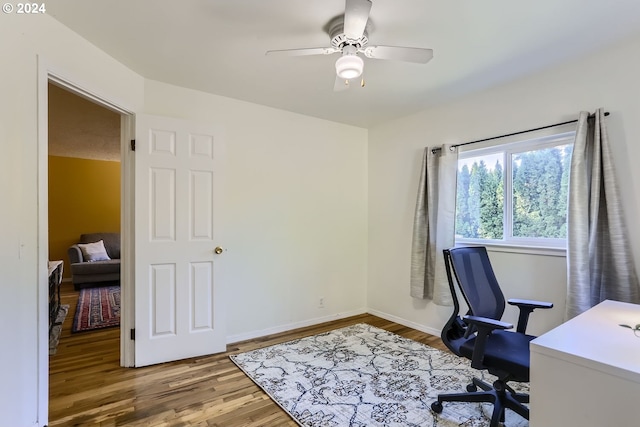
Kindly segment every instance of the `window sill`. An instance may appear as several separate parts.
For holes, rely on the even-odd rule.
[[[498,252],[513,253],[547,256],[566,257],[566,248],[556,247],[524,246],[526,245],[509,244],[489,242],[467,241],[456,241],[455,247],[466,246],[485,246],[488,251]]]

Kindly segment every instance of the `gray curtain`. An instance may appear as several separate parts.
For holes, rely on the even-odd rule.
[[[579,117],[572,157],[569,184],[567,260],[568,281],[566,311],[566,320],[573,317],[606,299],[635,303],[640,303],[640,289],[626,232],[619,192],[615,178],[613,161],[609,144],[603,109],[598,109],[590,119],[588,112],[581,112]]]
[[[425,148],[414,219],[411,264],[411,297],[423,299],[431,299],[435,303],[441,305],[453,305],[447,281],[442,250],[453,246],[455,242],[455,214],[458,150],[454,147],[448,146]]]

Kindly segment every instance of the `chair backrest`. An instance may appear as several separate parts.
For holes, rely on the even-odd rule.
[[[505,310],[505,299],[494,273],[485,247],[460,247],[443,250],[449,285],[454,303],[454,311],[451,317],[443,329],[441,337],[446,346],[456,354],[460,354],[459,349],[463,342],[467,340],[468,328],[459,315],[459,303],[456,292],[455,280],[469,308],[468,314],[500,320]]]
[[[500,320],[505,310],[505,299],[494,273],[485,247],[461,247],[448,250],[450,256],[451,266],[457,282],[470,310],[470,314]]]

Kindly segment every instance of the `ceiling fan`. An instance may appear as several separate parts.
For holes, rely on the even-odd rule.
[[[426,63],[433,58],[433,49],[390,46],[368,46],[367,24],[372,4],[371,0],[346,0],[345,12],[343,16],[339,16],[330,21],[328,26],[331,42],[329,47],[276,50],[266,51],[267,55],[291,56],[324,55],[342,53],[335,63],[336,77],[334,88],[336,91],[348,88],[351,80],[357,79],[362,75],[364,67],[364,60],[357,54],[361,53],[368,58],[403,61],[417,63]],[[364,79],[360,85],[364,86]]]

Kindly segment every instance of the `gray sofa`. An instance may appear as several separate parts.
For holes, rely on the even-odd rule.
[[[88,261],[84,259],[82,249],[76,244],[72,245],[68,250],[69,257],[73,283],[76,290],[87,287],[105,286],[115,284],[120,285],[120,233],[91,233],[87,234],[81,234],[79,243],[84,244],[97,242],[102,240],[110,260]]]

